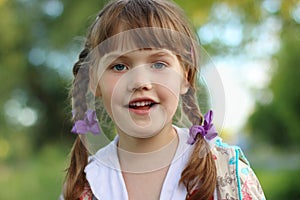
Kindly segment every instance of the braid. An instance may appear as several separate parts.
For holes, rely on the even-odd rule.
[[[73,146],[71,154],[71,159],[69,168],[67,170],[66,180],[65,183],[64,196],[65,200],[79,200],[85,186],[88,184],[85,176],[84,169],[87,164],[88,160],[88,152],[84,144],[83,139],[82,137],[77,136],[77,137]]]
[[[216,169],[214,161],[208,145],[203,137],[198,136],[196,141],[194,145],[195,146],[190,158],[186,167],[182,172],[180,182],[184,184],[187,188],[188,194],[187,198],[194,200],[206,200],[210,199],[213,195],[216,183]],[[199,108],[196,103],[195,95],[195,91],[193,88],[189,88],[188,92],[182,96],[183,102],[183,110],[189,119],[194,125],[202,123],[203,119]],[[193,196],[188,196],[192,194],[194,192]],[[196,190],[195,194],[194,191],[194,190]]]
[[[84,169],[88,162],[88,152],[86,146],[85,136],[77,136],[71,152],[71,156],[70,165],[67,171],[64,194],[66,200],[75,200],[79,199],[83,191],[85,186],[88,184],[85,176]],[[85,64],[85,59],[89,53],[88,47],[86,48],[79,54],[79,60],[75,64],[73,68],[74,81],[73,82],[73,87],[71,91],[72,101],[72,105],[75,112],[74,113],[73,120],[75,121],[83,118],[85,113],[87,109],[86,98],[86,94],[88,89],[89,77],[89,69],[87,64]]]
[[[203,118],[201,114],[200,109],[196,103],[195,102],[195,90],[191,87],[189,87],[188,91],[184,94],[182,96],[183,102],[182,110],[183,108],[184,113],[186,113],[189,120],[191,121],[193,125],[197,125],[202,123]]]
[[[88,89],[89,79],[89,70],[88,66],[83,64],[79,61],[74,65],[74,67],[73,71],[81,72],[76,74],[73,83],[73,88],[71,92],[72,98],[73,109],[75,110],[74,116],[74,120],[82,119],[87,109],[86,98],[86,94]]]
[[[79,60],[74,64],[73,69],[73,74],[75,78],[76,76],[77,75],[80,68],[81,62],[82,64],[87,57],[89,53],[89,49],[87,48],[85,48],[79,55]]]

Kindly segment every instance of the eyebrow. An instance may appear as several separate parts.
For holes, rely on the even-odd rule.
[[[152,54],[149,56],[150,58],[157,57],[161,57],[166,56],[173,57],[172,54],[171,54],[168,52],[162,51],[158,51],[160,52],[155,52],[157,53]]]
[[[149,55],[149,58],[152,59],[157,57],[161,57],[166,56],[173,58],[173,54],[172,56],[171,51],[170,52],[162,50],[156,50],[158,51],[154,53]],[[111,61],[120,60],[118,59],[123,60],[129,59],[128,58],[128,56],[124,55],[120,55],[119,53],[110,53],[105,56],[106,58],[104,59],[111,59]],[[149,51],[154,49],[139,49],[139,51]],[[174,56],[176,56],[175,53]]]

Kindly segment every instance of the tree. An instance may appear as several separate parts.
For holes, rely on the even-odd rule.
[[[273,99],[270,103],[266,104],[258,102],[255,111],[250,118],[249,123],[249,127],[251,128],[251,132],[256,136],[270,142],[272,144],[284,147],[285,148],[292,147],[300,144],[300,128],[299,124],[300,118],[300,91],[297,87],[300,83],[300,69],[299,65],[300,61],[299,53],[300,49],[300,40],[299,36],[300,30],[300,25],[294,22],[290,22],[285,24],[281,38],[281,49],[278,53],[275,58],[277,62],[277,69],[274,74],[268,89],[272,92]]]

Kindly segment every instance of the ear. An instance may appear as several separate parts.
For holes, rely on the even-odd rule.
[[[94,97],[101,97],[102,95],[101,91],[99,86],[97,86],[96,90],[94,95],[96,96]]]
[[[181,85],[180,90],[180,94],[182,95],[186,93],[187,93],[188,90],[190,86],[188,81],[185,79],[184,79]]]
[[[180,94],[182,95],[186,93],[187,93],[188,90],[190,86],[188,79],[187,81],[188,76],[188,72],[189,71],[185,70],[183,72],[183,77],[180,89]]]

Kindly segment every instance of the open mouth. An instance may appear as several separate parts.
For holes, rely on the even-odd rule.
[[[141,110],[147,110],[151,108],[153,106],[157,104],[157,103],[151,100],[145,100],[143,101],[134,101],[130,103],[129,102],[129,107],[130,109]]]

